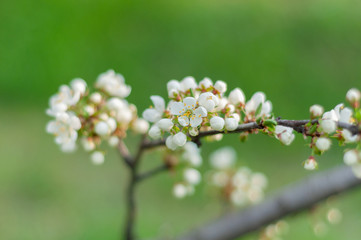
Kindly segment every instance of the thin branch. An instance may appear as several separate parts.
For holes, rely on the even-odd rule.
[[[165,164],[158,166],[152,169],[140,174],[138,174],[137,179],[138,182],[140,182],[154,176],[155,175],[164,171],[165,170],[169,169],[169,167]]]
[[[118,147],[118,151],[120,154],[120,155],[125,162],[129,167],[132,167],[133,163],[133,157],[131,156],[129,151],[126,145],[122,139],[120,139],[119,142]]]
[[[261,129],[265,127],[261,124],[256,123],[258,122],[251,122],[247,123],[241,124],[233,131],[219,131],[213,130],[200,132],[198,136],[194,137],[191,137],[193,142],[198,142],[200,138],[220,134],[228,134],[244,132],[250,131],[256,129]],[[318,122],[318,119],[312,120],[290,120],[276,119],[278,125],[289,127],[293,128],[296,131],[300,133],[306,134],[306,130],[305,125],[311,121],[312,125]],[[165,146],[165,140],[163,139],[161,140],[152,140],[154,141],[146,140],[144,141],[142,147],[145,149],[150,149],[161,146]],[[338,125],[340,128],[347,129],[353,134],[361,134],[361,130],[358,126],[346,123],[339,122]]]
[[[233,214],[227,215],[219,219],[184,236],[177,238],[177,240],[231,240],[243,236],[248,233],[259,229],[277,220],[309,208],[333,195],[345,192],[357,186],[361,186],[361,179],[356,178],[352,172],[351,168],[345,166],[341,166],[324,172],[318,173],[306,179],[290,185],[271,198],[259,204]]]

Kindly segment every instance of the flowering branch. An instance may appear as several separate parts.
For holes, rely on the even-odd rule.
[[[150,96],[153,104],[142,113],[143,118],[139,117],[137,107],[126,100],[131,91],[131,87],[127,85],[122,75],[110,70],[98,76],[95,86],[95,91],[91,92],[84,80],[79,78],[72,80],[69,85],[62,85],[57,93],[50,98],[47,114],[54,118],[47,125],[46,130],[55,137],[55,141],[65,153],[76,150],[78,139],[85,151],[90,152],[90,159],[96,165],[104,164],[105,154],[104,142],[117,149],[130,173],[126,197],[127,209],[123,239],[135,240],[134,227],[136,212],[135,190],[138,183],[166,170],[171,169],[183,176],[174,184],[173,193],[176,197],[181,198],[192,194],[202,178],[201,172],[196,169],[203,163],[200,152],[201,140],[218,141],[226,134],[239,132],[242,142],[250,134],[262,133],[275,138],[285,145],[290,145],[295,137],[294,131],[311,138],[309,145],[312,151],[311,156],[303,163],[306,170],[318,169],[314,155],[320,155],[331,147],[331,138],[335,139],[342,145],[350,143],[356,145],[344,153],[344,162],[353,167],[355,173],[361,176],[361,110],[360,106],[361,94],[358,89],[350,89],[345,96],[351,108],[345,107],[342,103],[326,113],[320,105],[310,106],[310,120],[286,120],[274,117],[272,104],[263,92],[255,92],[248,101],[240,88],[235,88],[226,96],[227,84],[223,81],[219,80],[214,83],[209,78],[205,78],[198,84],[193,77],[186,77],[182,81],[172,80],[167,83],[168,103],[159,95]],[[215,185],[220,188],[226,200],[238,205],[254,203],[262,199],[267,180],[263,173],[253,172],[245,167],[236,170],[232,168],[236,159],[234,150],[224,149],[210,161],[215,169],[212,174]],[[144,151],[163,146],[167,146],[163,151],[165,162],[160,166],[142,173],[137,172]],[[132,155],[124,142],[130,131],[142,136],[138,148]]]
[[[284,217],[312,207],[319,202],[324,200],[333,195],[345,192],[353,188],[361,185],[361,179],[354,176],[350,167],[342,166],[331,170],[315,174],[309,178],[290,185],[271,198],[259,204],[233,214],[225,216],[220,219],[176,239],[179,240],[231,240],[243,236],[248,233],[259,229],[264,226]]]

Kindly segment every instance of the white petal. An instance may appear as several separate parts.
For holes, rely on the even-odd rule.
[[[181,84],[181,90],[185,92],[190,89],[194,89],[197,88],[197,85],[194,78],[192,77],[187,77],[183,79],[180,84]]]
[[[158,121],[161,117],[161,115],[157,110],[149,108],[150,109],[147,109],[143,112],[142,117],[146,120],[150,122],[154,122]]]
[[[187,137],[184,133],[180,132],[178,133],[173,136],[173,140],[174,144],[176,144],[178,146],[182,146],[186,143],[187,139]]]
[[[171,119],[168,119],[164,118],[157,122],[158,127],[163,130],[166,131],[170,131],[174,124],[173,123]]]
[[[226,92],[227,88],[227,84],[223,81],[220,80],[216,81],[216,82],[214,86],[214,88],[220,92],[221,93],[222,93]]]
[[[229,131],[233,131],[238,127],[238,123],[237,119],[233,118],[226,118],[225,123],[225,128]]]
[[[212,117],[210,121],[210,126],[211,124],[212,129],[220,131],[223,129],[225,122],[223,118],[216,116],[214,117]]]
[[[196,105],[196,100],[192,97],[188,97],[183,100],[184,107],[186,107],[188,109],[194,109]]]
[[[166,146],[170,149],[174,151],[175,149],[176,151],[177,146],[173,141],[173,136],[169,136],[168,138],[167,136],[166,142]]]
[[[176,91],[180,90],[180,83],[176,80],[170,80],[167,84],[167,89],[169,93],[171,90],[176,90]]]
[[[203,119],[200,117],[198,116],[200,115],[192,115],[191,119],[190,120],[190,124],[192,127],[196,127],[200,125],[201,124]]]
[[[182,117],[178,117],[178,120],[179,124],[180,124],[185,127],[186,126],[190,125],[189,124],[189,118],[185,116],[180,116]]]
[[[194,115],[196,115],[198,117],[206,117],[207,115],[207,110],[203,107],[199,107],[194,111]]]
[[[161,130],[157,125],[153,125],[149,130],[149,132],[148,133],[151,138],[156,139],[160,138],[161,136]]]
[[[57,130],[57,126],[56,121],[50,121],[46,126],[46,132],[49,133],[55,133]]]
[[[163,98],[160,96],[154,95],[150,97],[156,110],[160,112],[160,114],[161,112],[162,114],[165,109],[165,102]]]
[[[170,106],[170,110],[171,114],[176,115],[180,115],[184,113],[186,109],[185,108],[183,103],[181,102],[173,102]]]

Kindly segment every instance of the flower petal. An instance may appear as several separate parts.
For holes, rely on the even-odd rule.
[[[164,99],[160,96],[156,95],[154,95],[150,97],[156,110],[160,112],[163,112],[165,109],[165,103]]]
[[[142,117],[146,120],[150,122],[155,122],[159,120],[160,120],[161,116],[161,115],[157,110],[149,108],[150,109],[147,109],[143,112]]]
[[[175,115],[179,115],[183,114],[185,110],[184,106],[182,102],[175,102],[171,104],[170,108],[171,114]]]
[[[195,98],[192,97],[188,97],[183,100],[184,106],[188,109],[194,109],[196,105],[196,101]]]
[[[196,115],[198,117],[206,117],[207,115],[207,110],[203,107],[199,107],[194,111],[194,115]]]
[[[190,123],[192,127],[196,127],[200,125],[202,123],[202,119],[203,118],[199,117],[199,115],[192,115],[190,121]]]
[[[184,127],[189,125],[189,118],[185,116],[182,116],[178,118],[178,120],[179,124],[180,124]]]

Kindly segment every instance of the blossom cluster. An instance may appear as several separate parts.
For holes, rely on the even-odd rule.
[[[104,162],[104,151],[101,147],[102,142],[108,142],[109,146],[116,147],[120,139],[125,137],[128,129],[143,134],[148,131],[149,125],[147,121],[137,116],[137,109],[135,105],[129,103],[124,99],[131,93],[131,88],[126,84],[123,76],[111,70],[99,75],[95,84],[95,89],[92,93],[83,79],[77,78],[71,81],[69,85],[61,85],[58,92],[49,99],[49,107],[46,112],[50,116],[55,118],[46,125],[47,132],[55,136],[55,142],[60,146],[62,151],[67,152],[71,152],[75,150],[79,141],[85,150],[91,153],[91,159],[94,164],[100,164]]]
[[[153,124],[149,130],[149,136],[154,139],[166,138],[166,145],[169,149],[174,150],[185,145],[186,142],[197,137],[201,131],[207,131],[211,130],[228,132],[237,130],[238,124],[254,121],[273,119],[272,110],[272,103],[266,99],[266,95],[262,92],[256,92],[247,102],[243,91],[239,88],[235,88],[226,96],[227,85],[224,81],[218,80],[214,84],[210,78],[205,78],[197,83],[193,77],[187,77],[180,81],[172,80],[167,83],[169,103],[167,103],[162,97],[157,95],[151,96],[152,106],[144,111],[142,117]],[[277,129],[277,136],[283,143],[287,145],[291,143],[294,137],[290,128]],[[213,140],[220,140],[223,135],[214,135]]]
[[[268,184],[267,178],[263,173],[253,172],[248,167],[241,167],[235,170],[235,163],[237,159],[236,153],[233,148],[225,147],[214,152],[210,157],[210,163],[214,170],[211,171],[210,176],[210,182],[219,189],[224,199],[237,206],[244,206],[260,202],[264,196],[264,191]]]
[[[312,148],[312,154],[304,163],[305,169],[310,170],[317,169],[318,165],[314,155],[320,155],[329,150],[332,144],[331,139],[336,139],[340,145],[353,145],[356,147],[349,149],[347,149],[344,155],[344,160],[345,164],[352,166],[356,174],[361,177],[361,143],[360,134],[354,134],[349,129],[340,127],[340,124],[351,124],[357,128],[355,129],[360,129],[361,121],[361,113],[360,104],[361,94],[358,89],[352,88],[346,93],[346,99],[350,106],[349,108],[343,103],[338,104],[335,108],[329,111],[325,112],[323,107],[319,105],[312,105],[310,108],[310,113],[311,119],[318,119],[317,123],[305,125],[308,127],[308,134],[312,135],[310,147]]]

